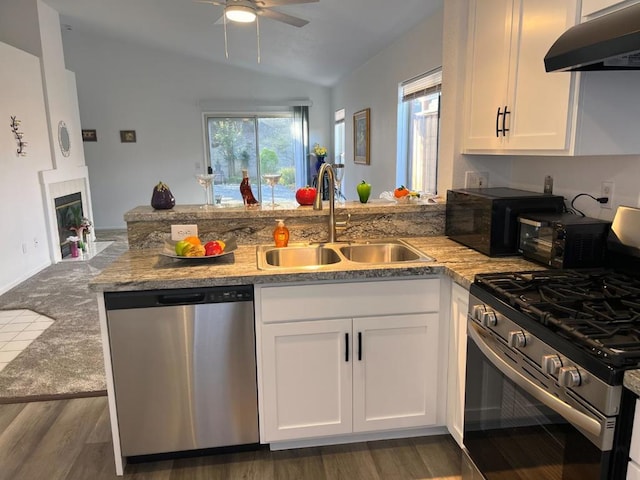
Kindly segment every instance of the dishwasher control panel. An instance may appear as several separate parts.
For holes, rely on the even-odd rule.
[[[248,302],[252,302],[254,298],[253,285],[241,285],[237,286],[222,286],[197,288],[136,291],[120,292],[104,292],[106,311],[136,308],[144,308],[170,306],[193,305],[215,303]]]

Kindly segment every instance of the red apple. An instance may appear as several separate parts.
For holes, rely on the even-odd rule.
[[[296,198],[297,202],[301,205],[313,205],[315,197],[317,192],[315,188],[308,186],[301,188],[296,191]]]

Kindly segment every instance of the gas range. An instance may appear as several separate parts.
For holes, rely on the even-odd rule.
[[[635,405],[635,396],[622,386],[625,370],[640,368],[640,209],[619,206],[607,243],[609,260],[605,268],[513,272],[478,274],[470,288],[465,390],[464,443],[472,465],[489,480],[503,478],[504,472],[532,471],[530,478],[542,479],[593,480],[625,478]],[[523,458],[521,444],[532,445],[553,444],[557,454],[544,453]]]
[[[559,270],[486,274],[478,275],[471,289],[471,293],[525,328],[531,329],[536,336],[610,384],[621,384],[624,370],[638,367],[640,363],[640,279],[614,270],[601,269],[584,271],[576,270]]]

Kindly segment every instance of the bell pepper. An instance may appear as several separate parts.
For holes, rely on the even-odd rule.
[[[357,185],[357,192],[361,203],[367,203],[368,200],[371,193],[371,185],[365,182],[363,179],[361,183]]]

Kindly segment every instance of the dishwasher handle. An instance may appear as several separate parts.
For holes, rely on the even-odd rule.
[[[201,287],[197,288],[156,290],[115,292],[104,292],[106,311],[136,308],[169,307],[215,303],[248,302],[254,302],[253,285],[229,285],[227,286]]]
[[[157,296],[157,300],[158,304],[163,305],[173,305],[188,304],[201,303],[205,301],[206,297],[204,291],[199,293],[191,293],[168,295],[161,295]]]

